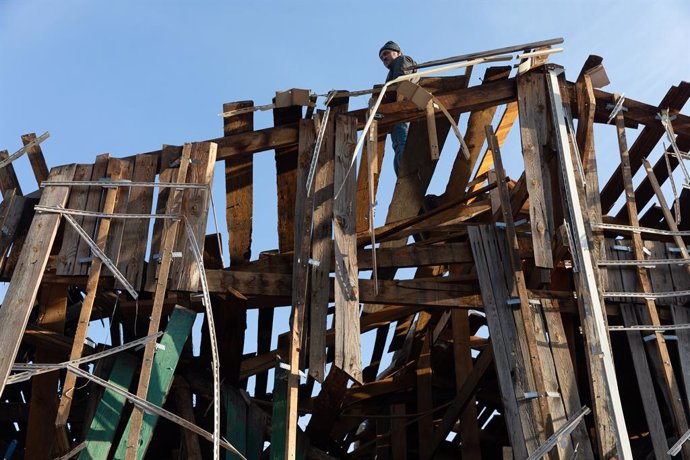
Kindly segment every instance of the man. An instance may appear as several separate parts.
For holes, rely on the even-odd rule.
[[[385,66],[389,71],[385,82],[390,81],[400,76],[415,72],[417,71],[408,69],[417,63],[409,56],[402,54],[400,46],[393,41],[387,41],[379,51],[379,57]],[[397,124],[391,129],[391,137],[395,154],[394,161],[394,169],[397,176],[405,147],[410,122]]]

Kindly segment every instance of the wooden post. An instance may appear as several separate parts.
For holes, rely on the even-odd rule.
[[[334,189],[341,192],[334,200],[333,221],[335,240],[335,324],[336,336],[334,365],[342,369],[354,380],[362,383],[359,320],[358,268],[357,263],[355,197],[356,178],[350,168],[356,137],[356,122],[352,117],[336,116],[335,169]]]
[[[102,261],[94,253],[86,287],[86,296],[83,301],[69,359],[73,360],[81,357],[93,307],[96,297],[102,265]],[[55,423],[58,430],[58,442],[61,443],[60,450],[67,450],[69,446],[68,440],[63,436],[73,399],[76,380],[76,375],[68,371],[62,387],[62,395]],[[105,249],[111,222],[111,218],[103,218],[100,222],[95,242],[101,250]],[[106,214],[112,214],[116,205],[119,188],[108,188],[102,212]],[[126,164],[117,159],[111,159],[108,166],[108,174],[112,181],[118,181],[122,176],[123,170]]]
[[[0,396],[4,390],[6,381],[18,351],[38,290],[58,228],[60,216],[52,213],[36,214],[29,230],[23,250],[20,255],[2,305],[0,309],[0,350],[4,350],[0,357]],[[39,205],[46,206],[62,206],[66,204],[69,193],[69,187],[48,187],[42,195]],[[73,178],[75,170],[75,164],[53,168],[48,180],[59,181],[68,181]]]
[[[298,167],[295,208],[294,248],[292,284],[292,312],[290,336],[289,369],[287,384],[287,416],[284,458],[288,460],[296,459],[297,443],[298,395],[300,376],[300,355],[303,342],[303,333],[305,317],[308,274],[308,262],[310,250],[312,218],[313,214],[313,194],[307,196],[306,183],[315,136],[314,124],[313,120],[300,120],[300,127]]]
[[[177,236],[179,222],[175,220],[166,220],[160,247],[160,269],[156,283],[153,305],[147,335],[158,333],[163,304],[167,287],[175,241]],[[126,460],[133,460],[137,458],[140,432],[143,419],[143,410],[134,407],[130,423],[132,428],[129,432],[129,441],[121,443],[126,447]],[[136,395],[146,399],[154,358],[156,343],[152,341],[146,345]],[[193,144],[185,144],[180,160],[180,164],[176,178],[176,183],[185,183]],[[179,212],[182,192],[176,189],[172,189],[166,206],[165,214],[171,214]]]
[[[196,316],[195,312],[178,306],[173,311],[164,334],[161,338],[159,346],[155,341],[147,342],[155,347],[158,345],[150,366],[143,366],[142,373],[146,378],[146,400],[155,405],[162,407],[166,399],[174,377],[175,370],[184,346],[190,334]],[[117,447],[115,457],[120,459],[130,455],[138,460],[143,458],[151,440],[158,416],[147,413],[141,418],[135,416],[142,411],[135,408]],[[144,374],[145,367],[149,367],[148,375]],[[136,428],[137,436],[131,436]],[[142,382],[140,377],[140,388]],[[130,443],[135,442],[134,446]]]

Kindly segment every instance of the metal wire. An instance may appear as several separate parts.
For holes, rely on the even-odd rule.
[[[139,339],[137,339],[117,347],[85,357],[78,358],[74,360],[58,363],[43,364],[41,363],[17,363],[12,366],[12,371],[27,371],[9,376],[7,380],[7,384],[18,383],[32,378],[33,376],[65,368],[70,365],[78,366],[82,364],[106,357],[131,348],[145,344],[161,336],[163,332],[159,332]]]
[[[212,441],[214,445],[213,459],[220,460],[219,442],[220,430],[220,389],[219,356],[216,332],[213,314],[211,306],[210,295],[202,255],[194,234],[193,229],[187,218],[183,218],[187,234],[193,254],[197,263],[203,295],[203,303],[205,308],[208,325],[212,356],[212,367],[214,394],[214,432],[212,436]]]
[[[218,442],[219,445],[237,455],[244,460],[246,459],[234,446],[225,440],[219,440],[213,435],[183,418],[176,415],[141,398],[136,395],[125,390],[118,386],[113,384],[72,365],[68,365],[67,369],[77,375],[87,379],[124,397],[136,406],[148,413],[162,417],[180,426],[201,436],[210,441]]]
[[[52,186],[65,186],[69,187],[90,186],[98,186],[106,188],[123,187],[135,187],[158,188],[194,189],[206,189],[207,185],[199,183],[185,183],[163,182],[135,182],[127,180],[119,180],[113,181],[109,180],[91,181],[51,181],[41,183],[41,187]]]
[[[125,288],[134,299],[138,299],[138,293],[112,262],[79,224],[74,219],[66,209],[60,206],[56,207],[43,207],[42,205],[41,210],[61,214],[90,247],[93,252],[111,272],[114,276]]]

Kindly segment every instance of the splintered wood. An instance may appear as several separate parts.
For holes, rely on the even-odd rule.
[[[224,447],[231,459],[416,458],[550,458],[555,459],[670,458],[673,450],[690,460],[687,438],[690,396],[690,194],[685,185],[690,137],[690,117],[680,112],[690,96],[690,83],[674,85],[657,107],[627,97],[615,112],[617,97],[601,88],[608,81],[600,56],[589,56],[574,82],[543,56],[515,66],[488,66],[477,85],[466,75],[424,78],[392,89],[374,114],[372,106],[348,110],[358,93],[331,92],[326,113],[307,89],[279,92],[274,105],[255,106],[251,100],[225,103],[221,137],[119,158],[103,153],[84,163],[52,167],[48,135],[23,134],[15,146],[1,152],[0,176],[0,279],[9,283],[0,311],[0,452],[16,445],[15,458],[213,458],[214,445]],[[597,141],[605,135],[618,142],[621,162],[607,181],[597,163]],[[398,176],[390,165],[386,136],[399,123],[411,123]],[[536,50],[561,42],[554,40],[464,56],[469,59]],[[15,174],[15,161],[29,161],[39,189],[31,193]],[[278,184],[274,208],[265,208],[265,191],[253,182],[257,173]],[[253,154],[273,150],[276,171],[256,171]],[[212,203],[226,210],[223,231],[207,230]],[[216,161],[224,161],[225,189],[210,200]],[[253,111],[273,108],[273,126],[255,130]],[[253,216],[264,211],[277,214],[277,229],[257,228]],[[256,248],[267,232],[277,231],[276,249]],[[463,136],[459,148],[451,152],[448,134]],[[218,331],[216,344],[206,322],[210,311]],[[660,144],[671,132],[675,137],[670,148]],[[196,261],[197,248],[203,255],[203,271]],[[447,159],[452,168],[436,167]]]

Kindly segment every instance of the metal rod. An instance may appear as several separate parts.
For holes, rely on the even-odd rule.
[[[463,55],[421,63],[410,67],[410,69],[418,69],[453,63],[463,61],[479,58],[488,57],[501,54],[505,54],[523,50],[527,50],[547,46],[564,43],[564,38],[560,37],[552,39],[507,47],[480,52],[471,53]]]

